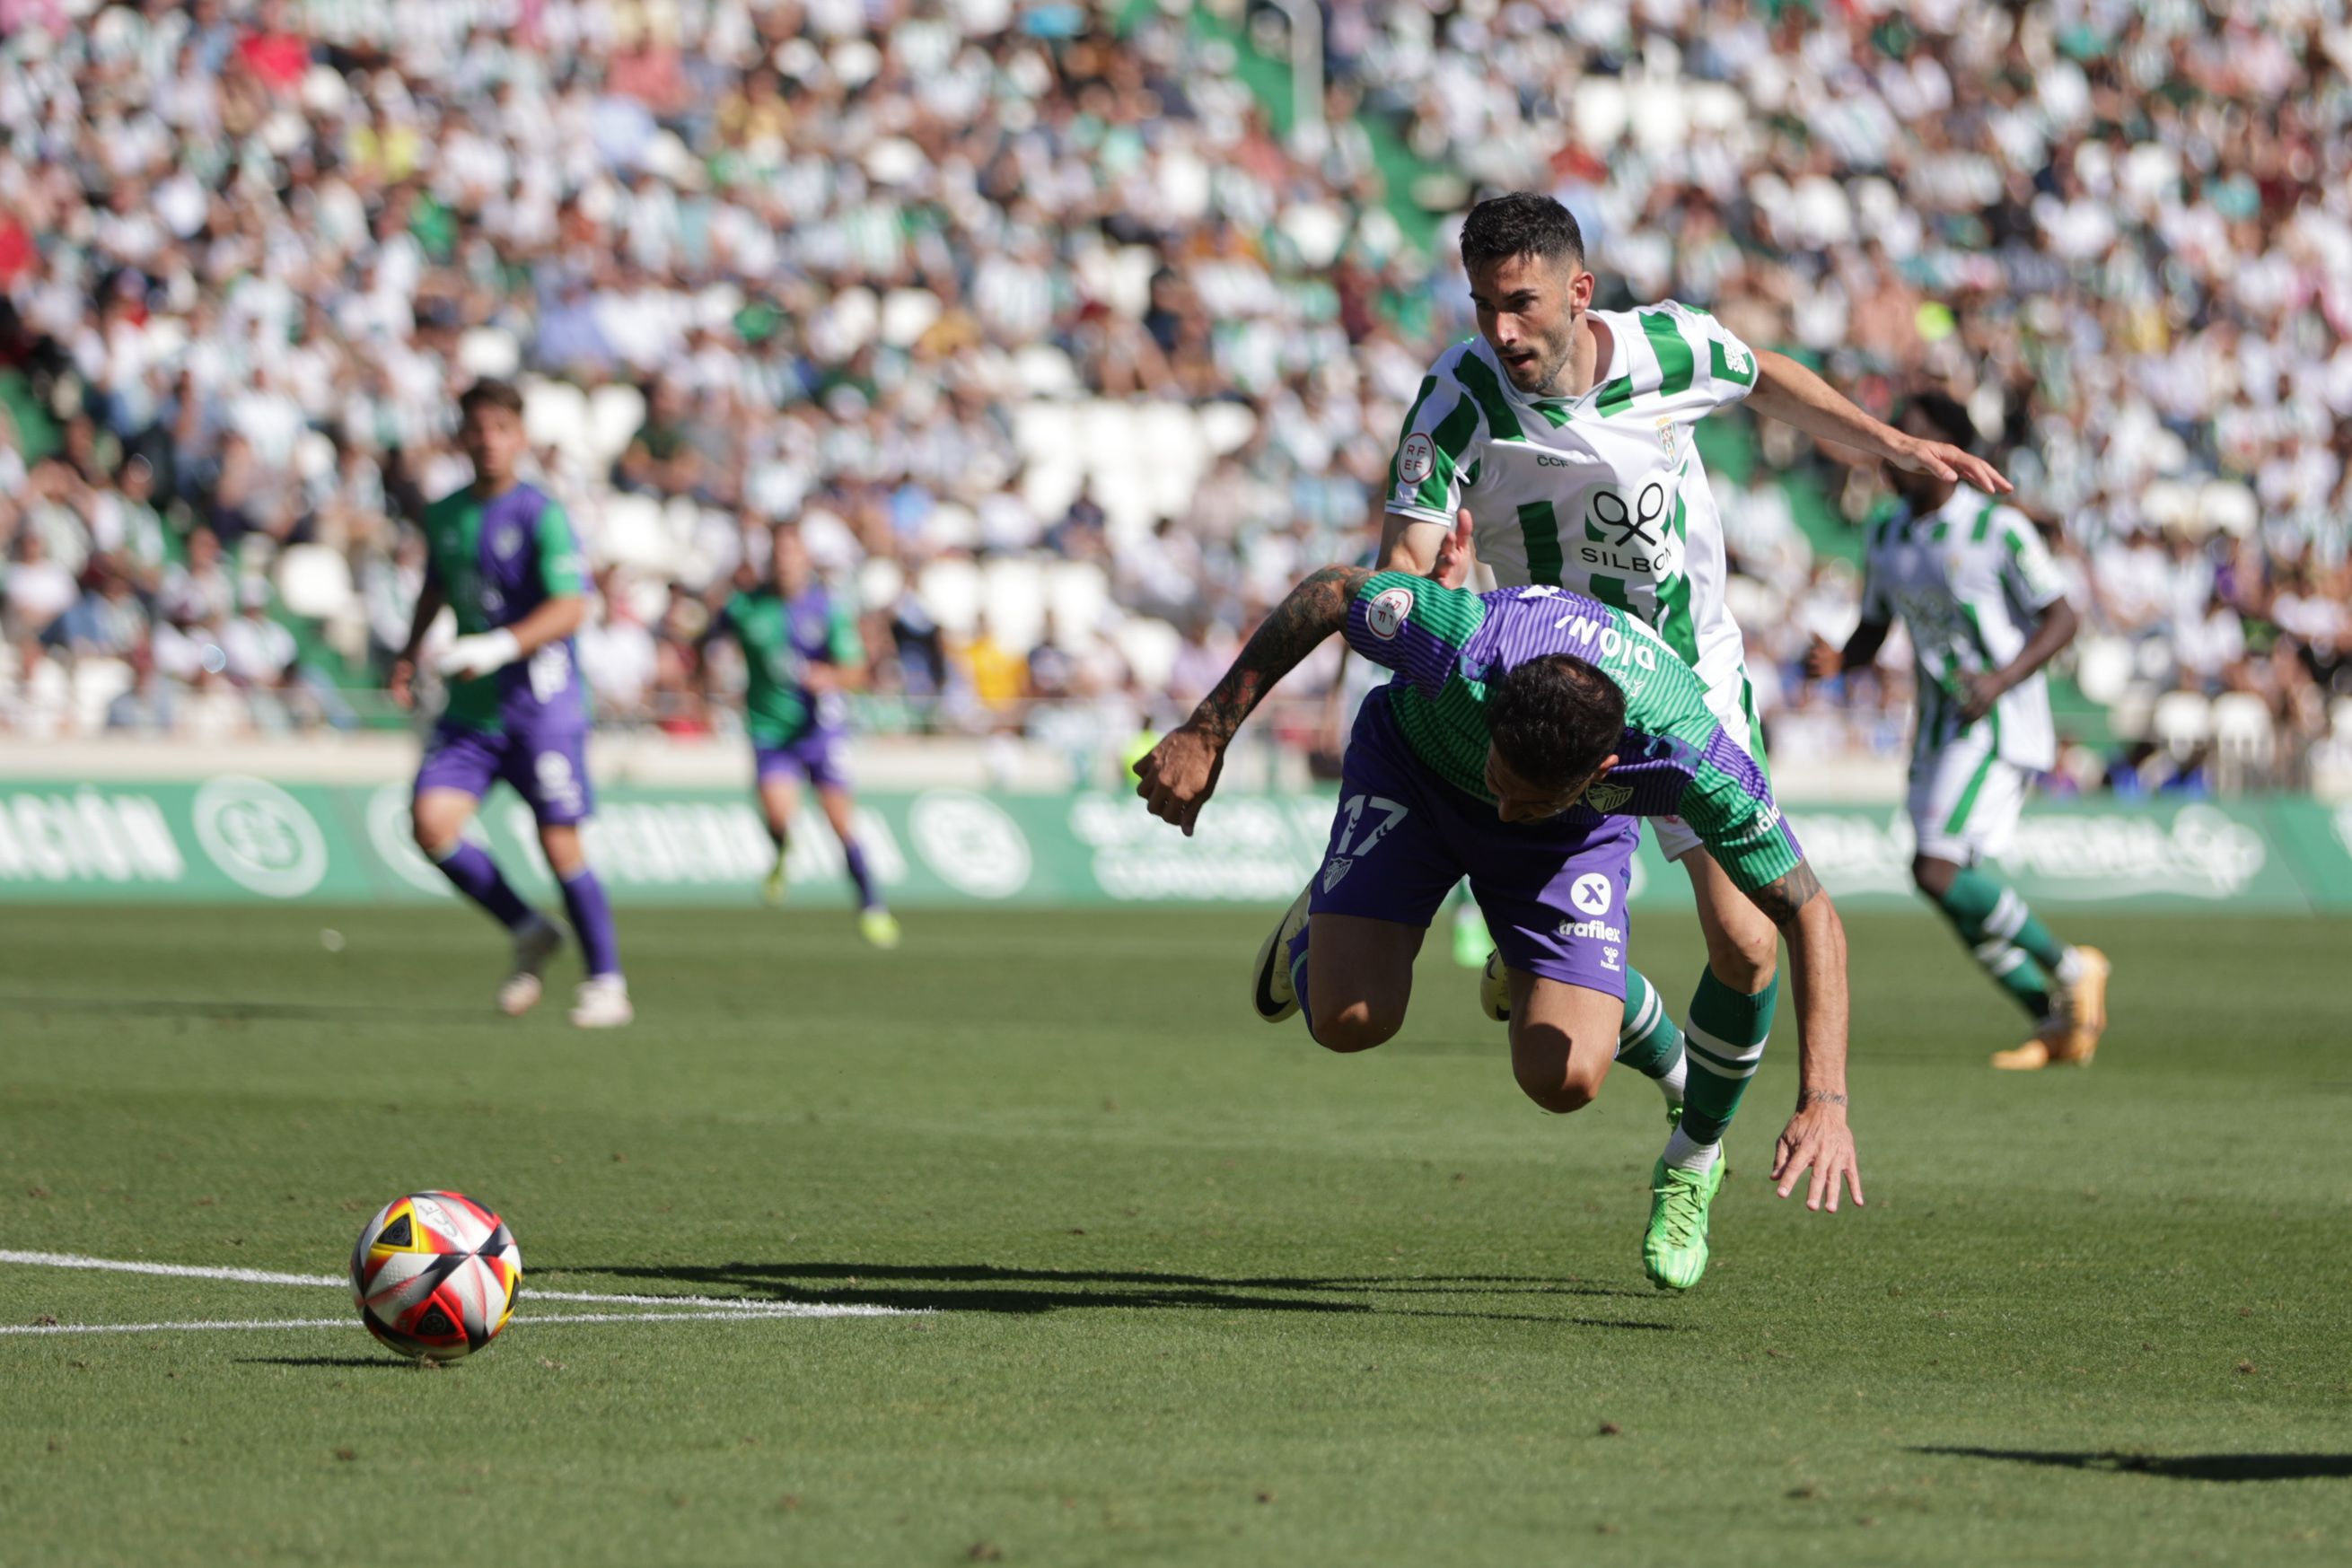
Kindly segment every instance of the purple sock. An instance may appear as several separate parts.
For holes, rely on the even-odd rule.
[[[617,944],[610,904],[604,889],[592,869],[584,867],[560,883],[571,923],[580,942],[587,972],[591,977],[621,975]]]
[[[461,839],[452,850],[434,857],[440,870],[458,891],[477,903],[510,931],[518,929],[535,917],[535,913],[510,887],[486,850],[478,844]]]
[[[843,839],[843,846],[846,868],[857,889],[861,908],[868,910],[880,908],[883,901],[870,872],[861,846],[854,839]]]
[[[1308,1005],[1308,926],[1303,925],[1286,947],[1286,959],[1302,1015],[1311,1036],[1315,1030]]]

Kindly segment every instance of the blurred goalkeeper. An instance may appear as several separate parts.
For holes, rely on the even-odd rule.
[[[593,812],[584,752],[590,719],[573,640],[585,616],[583,565],[568,519],[557,502],[516,475],[527,445],[520,394],[507,382],[484,379],[462,394],[459,440],[475,470],[470,485],[428,506],[422,522],[428,550],[426,575],[405,647],[390,672],[389,693],[404,707],[413,703],[417,660],[428,630],[446,604],[460,632],[436,661],[448,693],[415,779],[412,816],[415,842],[457,888],[506,926],[513,940],[513,967],[497,994],[500,1010],[518,1017],[539,1002],[545,967],[565,940],[560,926],[517,894],[486,850],[462,834],[493,782],[506,780],[531,808],[547,862],[557,880],[588,971],[569,1017],[577,1027],[605,1028],[628,1024],[635,1016],[619,961],[610,904],[582,851],[581,827]]]

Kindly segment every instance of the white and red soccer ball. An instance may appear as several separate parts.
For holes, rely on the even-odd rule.
[[[486,1346],[508,1324],[521,1278],[520,1251],[508,1227],[488,1207],[453,1191],[429,1191],[404,1196],[383,1207],[362,1228],[351,1258],[351,1276],[362,1321],[377,1340],[402,1354],[444,1362],[455,1361]]]

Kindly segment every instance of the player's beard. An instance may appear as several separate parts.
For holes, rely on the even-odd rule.
[[[1568,395],[1560,383],[1575,352],[1577,325],[1581,313],[1571,310],[1557,334],[1547,334],[1532,345],[1536,351],[1533,359],[1517,365],[1505,358],[1504,367],[1519,391],[1530,396],[1557,397]]]

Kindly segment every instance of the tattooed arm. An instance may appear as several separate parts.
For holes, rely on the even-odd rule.
[[[1275,685],[1328,637],[1345,629],[1349,603],[1372,572],[1360,567],[1331,566],[1311,574],[1267,614],[1230,669],[1183,725],[1168,736],[1136,766],[1139,794],[1154,814],[1191,833],[1199,812],[1213,791],[1228,744],[1245,719]]]
[[[1796,1112],[1777,1142],[1771,1176],[1781,1197],[1789,1197],[1809,1166],[1811,1172],[1806,1207],[1837,1210],[1842,1179],[1858,1206],[1864,1201],[1853,1140],[1846,1117],[1847,1090],[1845,1076],[1849,1019],[1846,943],[1842,923],[1809,863],[1801,861],[1791,872],[1749,895],[1756,905],[1775,922],[1789,944],[1790,976],[1800,1028],[1800,1088]]]

